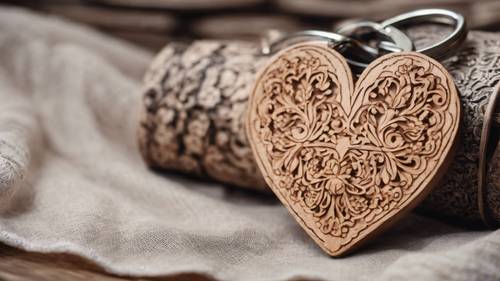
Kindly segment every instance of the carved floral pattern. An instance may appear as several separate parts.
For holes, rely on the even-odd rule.
[[[256,55],[258,51],[258,44],[248,44],[240,42],[225,42],[198,41],[190,46],[171,43],[159,54],[149,69],[145,78],[144,97],[141,107],[143,112],[139,134],[142,155],[150,166],[172,171],[179,171],[191,175],[199,175],[236,186],[265,191],[269,191],[258,169],[247,142],[245,131],[241,125],[247,104],[247,99],[255,72],[265,59]],[[460,141],[455,158],[442,183],[435,188],[419,208],[432,215],[477,222],[479,218],[477,199],[477,175],[479,143],[483,121],[483,113],[494,88],[500,80],[500,36],[494,33],[471,31],[467,41],[457,56],[443,63],[453,77],[461,96],[463,115]],[[232,83],[224,91],[224,98],[212,108],[205,108],[201,103],[197,103],[197,96],[204,95],[205,89],[201,86],[207,73],[220,75],[214,71],[207,71],[213,67],[217,69],[231,68],[235,74],[237,83]],[[447,35],[449,31],[439,26],[430,25],[425,27],[412,29],[406,31],[415,42],[416,47],[428,45]],[[186,128],[192,116],[200,113],[206,115],[211,122],[207,134],[191,134]],[[496,218],[500,218],[500,205],[496,182],[491,180],[487,188],[491,211]],[[186,151],[183,147],[191,145],[191,141],[197,138],[204,145],[201,153]],[[211,79],[214,88],[223,88],[218,83],[219,79]],[[500,170],[494,168],[491,173],[498,177]],[[192,135],[185,141],[184,136],[188,134]]]
[[[272,62],[258,79],[249,108],[249,137],[255,153],[271,187],[280,194],[309,228],[320,229],[319,239],[343,238],[329,250],[334,253],[349,243],[368,227],[422,192],[427,182],[434,177],[447,156],[458,129],[459,100],[450,77],[434,62],[413,54],[395,56],[375,63],[362,75],[354,93],[349,69],[324,47],[313,44],[305,44],[289,49]]]
[[[150,167],[179,171],[204,178],[213,178],[226,183],[245,186],[266,191],[265,183],[256,166],[244,132],[244,125],[242,115],[255,73],[259,66],[259,58],[254,57],[257,51],[251,43],[201,41],[188,45],[172,43],[165,47],[155,59],[145,77],[141,125],[139,129],[139,142],[142,155]]]

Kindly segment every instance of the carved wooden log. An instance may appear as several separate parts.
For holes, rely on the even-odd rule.
[[[258,169],[250,149],[244,127],[247,99],[253,85],[255,74],[268,59],[260,55],[257,44],[237,42],[217,42],[199,41],[190,45],[170,44],[157,56],[145,78],[142,121],[140,121],[139,138],[140,149],[147,164],[154,168],[181,172],[230,184],[236,186],[264,191],[268,189]],[[436,187],[422,204],[422,208],[435,215],[461,219],[472,222],[480,221],[483,212],[493,221],[500,222],[500,189],[497,184],[500,170],[496,169],[499,157],[485,157],[489,162],[485,164],[486,175],[481,193],[484,197],[479,196],[480,147],[486,108],[498,93],[495,88],[500,78],[500,34],[471,32],[468,40],[457,56],[443,63],[454,80],[460,95],[463,115],[459,142],[456,155],[442,182]],[[428,30],[421,30],[417,35],[435,33]],[[490,147],[495,147],[497,140],[490,141]]]

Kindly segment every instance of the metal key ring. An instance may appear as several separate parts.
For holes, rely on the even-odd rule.
[[[332,32],[316,30],[307,30],[283,35],[271,42],[264,40],[262,45],[261,52],[264,55],[269,55],[273,54],[287,46],[301,42],[308,41],[312,38],[316,40],[329,42],[333,48],[342,53],[344,48],[345,49],[351,48],[351,53],[355,53],[358,58],[364,57],[362,58],[368,62],[362,62],[346,56],[347,61],[355,73],[360,73],[373,60],[380,56],[379,50],[344,35]],[[392,47],[403,49],[398,46],[401,37],[393,39],[392,33],[389,39],[395,42]],[[398,29],[393,27],[393,30]]]
[[[413,43],[411,39],[403,32],[397,28],[392,26],[384,26],[380,23],[369,21],[359,21],[351,23],[343,24],[334,31],[340,34],[351,37],[356,35],[356,33],[361,32],[367,29],[374,33],[379,35],[384,40],[379,42],[377,47],[380,49],[390,53],[390,52],[413,51],[414,49]],[[386,40],[391,40],[391,42]]]
[[[283,35],[279,38],[271,42],[264,41],[260,52],[264,55],[271,55],[286,47],[300,42],[309,41],[312,39],[320,41],[325,41],[329,43],[331,47],[340,51],[345,47],[348,46],[355,50],[357,56],[363,56],[369,61],[373,60],[379,56],[379,53],[377,49],[364,44],[359,43],[359,42],[341,34],[326,31],[314,30],[307,30]],[[351,65],[354,72],[366,68],[367,64],[362,62],[357,61],[351,58],[346,57],[347,62]]]
[[[413,50],[413,44],[408,42],[406,34],[400,31],[397,27],[409,24],[423,22],[438,22],[453,25],[454,29],[452,33],[442,40],[429,46],[415,50],[438,60],[442,60],[454,55],[467,36],[467,31],[464,17],[457,13],[448,10],[440,9],[423,9],[402,14],[386,20],[379,24],[371,22],[365,22],[357,27],[368,26],[379,32],[394,43],[380,42],[386,45],[379,45],[377,49],[367,45],[346,35],[332,32],[316,30],[309,30],[286,34],[275,40],[270,42],[266,41],[262,48],[262,54],[267,55],[272,54],[286,46],[300,42],[306,41],[305,38],[312,38],[319,40],[330,42],[332,47],[342,52],[350,48],[351,54],[355,54],[359,58],[363,58],[364,61],[359,61],[346,55],[346,59],[352,67],[354,72],[361,72],[372,61],[381,55],[378,48],[383,49],[390,52],[405,51],[409,51]],[[345,32],[356,27],[356,22],[348,28],[344,27]]]
[[[335,44],[344,44],[351,43],[353,40],[350,38],[341,34],[326,31],[316,30],[305,30],[287,34],[285,34],[276,40],[272,42],[268,42],[265,46],[262,47],[262,54],[267,55],[273,54],[282,49],[290,45],[305,41],[309,41],[311,37],[312,38],[318,40],[330,41]],[[379,53],[376,49],[369,46],[363,46],[363,49],[368,53],[375,56]]]
[[[458,47],[465,41],[468,33],[465,20],[463,16],[453,11],[442,9],[422,9],[398,15],[392,18],[390,18],[380,23],[382,26],[387,27],[389,26],[398,27],[411,24],[425,22],[437,22],[451,25],[455,28],[452,33],[442,40],[429,46],[415,50],[417,52],[422,53],[438,60],[442,60],[452,56],[458,51]]]

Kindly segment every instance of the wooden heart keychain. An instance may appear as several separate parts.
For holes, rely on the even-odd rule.
[[[341,256],[356,248],[385,229],[418,204],[439,181],[451,159],[454,145],[457,139],[460,121],[460,100],[452,78],[441,64],[430,56],[441,59],[464,40],[466,32],[463,16],[445,10],[434,9],[418,11],[402,15],[378,24],[366,22],[342,27],[342,34],[316,31],[308,31],[299,33],[319,40],[297,43],[283,49],[273,56],[257,77],[250,98],[246,119],[247,132],[253,153],[266,182],[300,225],[323,250],[333,256]],[[348,36],[358,27],[370,25],[381,32],[401,35],[396,27],[400,24],[425,20],[437,17],[444,18],[455,25],[455,31],[442,41],[422,50],[408,51],[411,47],[390,48],[391,44],[383,43],[389,53],[382,55],[373,55],[377,51]],[[352,58],[358,52],[366,52],[369,64]],[[349,65],[358,70],[364,69],[355,83]]]

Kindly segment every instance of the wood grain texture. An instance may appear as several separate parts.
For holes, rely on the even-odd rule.
[[[213,281],[217,280],[205,275],[187,273],[170,276],[146,277],[129,277],[112,275],[106,272],[100,267],[89,261],[77,256],[65,254],[48,254],[29,252],[24,251],[0,244],[0,280],[5,281]],[[289,279],[291,281],[314,281],[319,279],[306,279],[298,277]]]
[[[142,147],[141,152],[149,165],[160,171],[176,172],[224,183],[230,183],[232,187],[271,192],[260,173],[249,146],[243,123],[255,71],[263,67],[268,58],[257,55],[259,51],[257,44],[252,45],[236,42],[197,41],[192,44],[168,44],[151,65],[145,78],[142,107],[143,115],[139,137]],[[471,227],[482,223],[478,208],[478,186],[479,142],[485,137],[481,132],[483,125],[485,109],[499,81],[500,34],[471,31],[467,42],[454,59],[442,63],[454,78],[462,103],[461,143],[453,161],[443,180],[419,206],[419,210],[429,215]],[[409,29],[409,33],[417,48],[438,41],[447,33],[437,26],[429,25],[418,29]],[[492,216],[500,221],[500,192],[493,192],[497,188],[489,182],[487,187]],[[500,120],[497,113],[492,118]],[[182,59],[189,56],[189,60]]]
[[[452,78],[438,62],[418,53],[397,53],[383,56],[369,65],[354,86],[352,74],[344,58],[325,43],[315,42],[292,46],[275,55],[257,77],[254,89],[250,96],[247,120],[247,134],[258,165],[267,183],[298,222],[323,250],[333,256],[344,255],[392,223],[405,212],[416,206],[430,191],[449,165],[458,131],[460,116],[460,101]]]
[[[4,245],[0,243],[0,280],[13,281],[76,281],[87,281],[91,280],[102,281],[136,280],[175,281],[211,281],[215,279],[197,274],[182,274],[174,276],[149,278],[120,277],[106,273],[103,269],[91,262],[77,256],[66,254],[47,254],[27,252]]]

